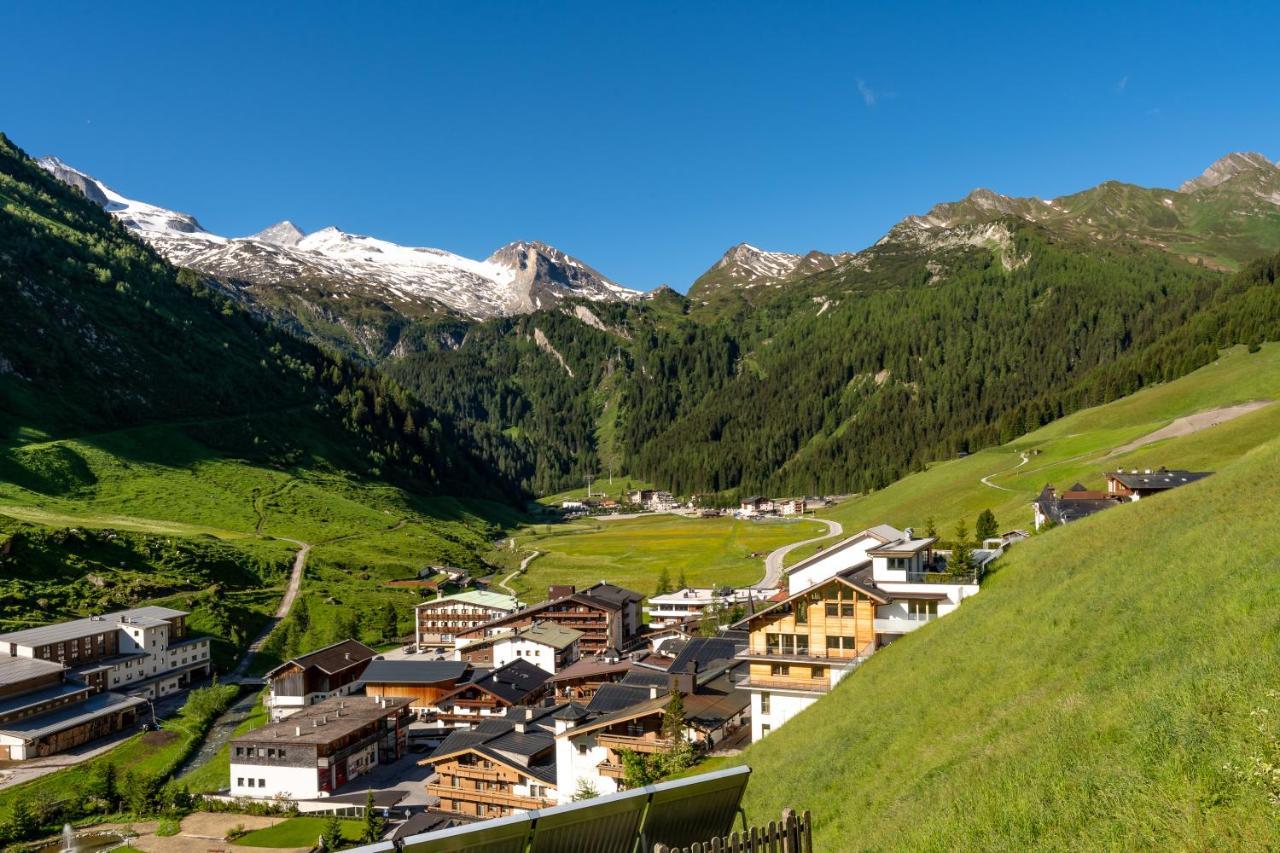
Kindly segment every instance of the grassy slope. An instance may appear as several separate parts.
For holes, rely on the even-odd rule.
[[[819,849],[1026,849],[1277,847],[1280,827],[1266,791],[1244,772],[1256,759],[1273,764],[1280,758],[1275,733],[1280,701],[1272,691],[1280,675],[1274,603],[1280,594],[1280,439],[1245,454],[1203,482],[1051,531],[1013,549],[979,595],[959,611],[881,651],[826,698],[740,757],[755,769],[746,808],[756,820],[774,816],[783,805],[811,808],[817,817]],[[1261,733],[1252,714],[1264,708]]]
[[[519,548],[544,552],[529,565],[528,571],[514,580],[512,586],[532,601],[544,594],[548,583],[573,583],[583,587],[604,579],[647,594],[654,590],[661,568],[666,567],[674,583],[682,572],[692,585],[741,585],[757,582],[763,573],[763,561],[752,552],[765,552],[791,542],[821,535],[825,528],[813,522],[751,522],[728,518],[692,519],[663,514],[615,521],[580,520],[567,525],[535,526],[517,540]]]
[[[1280,345],[1269,344],[1253,355],[1240,346],[1224,352],[1218,361],[1173,382],[1149,388],[1112,403],[1072,414],[1008,444],[930,466],[928,470],[903,479],[882,490],[844,502],[820,515],[839,521],[851,532],[882,521],[922,529],[932,516],[944,538],[959,518],[965,518],[971,530],[976,516],[984,507],[993,509],[1002,529],[1031,528],[1031,502],[1047,482],[1063,488],[1078,480],[1093,488],[1103,487],[1103,470],[1118,467],[1179,467],[1211,469],[1236,458],[1280,429],[1280,405],[1267,407],[1193,435],[1161,441],[1115,457],[1108,457],[1110,450],[1158,430],[1179,417],[1232,404],[1261,399],[1280,399]],[[1018,469],[1021,452],[1041,451]],[[984,486],[979,479],[990,474],[991,481],[1011,492]],[[794,563],[815,549],[805,548],[788,556]]]
[[[210,760],[179,777],[179,782],[184,785],[193,793],[215,792],[226,788],[229,783],[230,745],[224,745]],[[234,729],[234,735],[239,736],[266,724],[269,716],[266,707],[259,701],[240,724]]]

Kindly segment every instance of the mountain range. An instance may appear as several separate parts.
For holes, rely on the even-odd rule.
[[[126,198],[97,179],[48,157],[39,164],[104,209],[163,255],[273,325],[374,366],[446,418],[500,475],[534,493],[555,492],[607,467],[684,492],[733,494],[741,490],[830,491],[876,488],[934,459],[1004,440],[1075,409],[1187,371],[1212,358],[1213,346],[1266,339],[1268,328],[1231,315],[1231,329],[1211,342],[1179,335],[1235,291],[1261,288],[1252,278],[1235,285],[1227,273],[1280,250],[1280,168],[1261,154],[1230,154],[1175,190],[1112,182],[1054,199],[1014,198],[983,189],[900,221],[872,245],[855,252],[793,254],[735,245],[682,295],[665,287],[642,296],[544,243],[512,243],[482,261],[328,229],[307,234],[286,220],[244,239],[211,234],[194,217]]]
[[[343,300],[380,301],[408,317],[452,312],[472,320],[528,312],[553,305],[569,296],[594,300],[633,300],[641,294],[618,285],[581,261],[539,241],[520,241],[505,245],[483,260],[474,260],[441,249],[406,246],[329,227],[307,234],[286,219],[246,238],[230,238],[207,231],[195,217],[125,197],[101,181],[50,156],[39,159],[40,166],[82,192],[144,238],[172,263],[240,284],[250,295],[258,289],[285,290],[320,304]]]

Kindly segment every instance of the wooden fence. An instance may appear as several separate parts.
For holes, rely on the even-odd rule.
[[[807,810],[797,816],[793,809],[784,809],[781,821],[770,821],[766,826],[754,826],[742,832],[736,832],[728,836],[713,838],[707,842],[695,843],[690,847],[675,848],[659,843],[654,845],[654,853],[812,853],[812,824],[811,813]]]

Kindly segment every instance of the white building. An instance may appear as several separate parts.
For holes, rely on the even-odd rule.
[[[653,492],[646,504],[649,509],[656,512],[668,511],[677,507],[678,503],[674,497],[670,492],[658,490]]]
[[[806,511],[806,502],[804,498],[795,498],[781,501],[776,504],[778,513],[783,516],[798,516],[803,515]]]
[[[511,633],[493,638],[493,656],[492,661],[494,668],[500,668],[518,659],[523,659],[552,675],[579,659],[579,641],[584,632],[549,622],[537,622],[532,625],[518,629]]]
[[[150,699],[166,696],[187,688],[195,676],[208,674],[211,668],[209,637],[187,637],[186,612],[158,606],[148,606],[28,629],[0,635],[0,656],[20,657],[57,662],[67,667],[72,675],[98,691],[112,690]]]
[[[298,711],[285,720],[268,724],[230,741],[229,792],[231,796],[264,799],[306,800],[327,797],[379,765],[394,762],[406,753],[410,698],[348,696],[331,698]]]
[[[651,597],[648,605],[649,625],[662,627],[676,624],[689,617],[700,616],[708,608],[714,606],[718,609],[731,609],[735,606],[764,601],[776,593],[776,589],[737,588],[689,588]]]

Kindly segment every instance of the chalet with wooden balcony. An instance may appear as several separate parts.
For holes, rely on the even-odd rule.
[[[487,719],[475,728],[452,732],[434,752],[420,763],[432,765],[435,773],[427,785],[427,793],[438,798],[440,811],[481,818],[498,817],[554,805],[558,802],[555,743],[552,717],[559,709],[551,707],[537,709],[524,707],[508,709],[503,715]]]
[[[280,720],[302,709],[334,696],[346,696],[356,692],[361,685],[361,677],[368,664],[376,655],[375,650],[356,640],[344,640],[285,662],[264,675],[269,691],[265,704],[273,720]]]
[[[581,632],[579,651],[583,656],[602,653],[610,649],[626,649],[636,644],[643,626],[641,622],[641,594],[611,584],[601,583],[580,591],[571,586],[552,588],[549,600],[456,633],[455,642],[459,645],[489,636],[531,626],[536,622],[548,622]]]
[[[935,537],[915,537],[912,532],[881,525],[861,532],[793,567],[789,579],[790,595],[737,624],[749,629],[749,645],[738,657],[748,663],[748,676],[741,686],[752,694],[752,740],[760,739],[832,689],[837,682],[880,647],[957,608],[966,597],[977,593],[981,571],[1001,550],[974,550],[975,571],[962,576],[947,570],[947,554],[934,551]]]
[[[549,673],[521,657],[501,668],[489,671],[477,671],[477,676],[439,697],[434,708],[428,708],[428,719],[433,719],[445,728],[472,727],[492,717],[504,715],[510,707],[534,703],[546,695]]]
[[[415,607],[416,641],[419,651],[431,649],[449,649],[454,647],[457,637],[465,631],[519,611],[525,605],[512,596],[481,590],[470,590],[424,602]]]
[[[672,749],[673,743],[661,735],[662,721],[673,691],[681,692],[687,722],[683,737],[704,753],[739,732],[750,705],[750,698],[736,685],[735,661],[724,661],[704,672],[669,673],[667,687],[653,685],[646,687],[618,684],[603,686],[587,707],[571,702],[555,714],[557,778],[561,801],[566,803],[584,780],[602,795],[624,789],[623,753],[627,750],[642,753],[656,753]]]
[[[633,671],[641,669],[663,672],[670,663],[648,652],[638,651],[623,656],[615,652],[582,658],[554,674],[548,681],[548,686],[555,696],[563,700],[589,701],[602,686],[622,681]],[[655,661],[663,660],[661,666]]]

